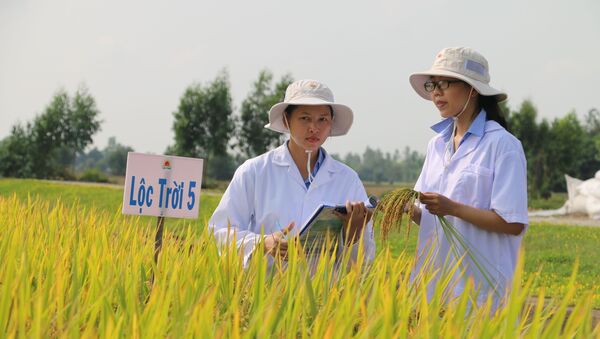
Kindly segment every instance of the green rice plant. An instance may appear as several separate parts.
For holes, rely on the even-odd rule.
[[[405,253],[394,255],[385,246],[370,265],[365,265],[361,250],[356,261],[349,260],[347,251],[335,258],[326,252],[312,263],[297,241],[290,241],[288,261],[274,261],[263,255],[253,255],[245,269],[238,249],[233,246],[218,247],[208,228],[198,230],[196,223],[184,223],[176,233],[167,226],[159,261],[153,262],[155,221],[63,203],[32,198],[25,201],[12,197],[0,196],[0,331],[7,337],[96,337],[107,338],[124,337],[147,338],[159,337],[244,338],[267,337],[400,337],[591,337],[600,335],[600,326],[592,324],[590,297],[573,298],[574,284],[568,285],[566,299],[531,306],[526,302],[531,296],[531,283],[519,284],[522,265],[518,267],[512,295],[501,309],[491,313],[491,299],[482,306],[472,302],[476,290],[471,282],[460,296],[447,301],[440,292],[428,300],[426,290],[427,283],[439,275],[436,290],[444,291],[452,280],[443,272],[425,270],[413,273],[413,258]],[[410,278],[411,274],[421,277],[415,284]],[[450,273],[460,272],[458,264]],[[261,243],[257,253],[262,253]]]

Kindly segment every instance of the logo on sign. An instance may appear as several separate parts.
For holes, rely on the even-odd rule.
[[[163,168],[165,170],[170,170],[171,168],[171,164],[169,160],[165,160],[163,163],[162,169]]]

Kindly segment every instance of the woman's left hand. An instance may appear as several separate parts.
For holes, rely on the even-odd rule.
[[[441,194],[429,192],[420,193],[419,201],[424,204],[426,209],[432,214],[438,216],[443,216],[450,215],[454,216],[457,205],[457,203]]]
[[[346,206],[347,214],[337,214],[344,220],[344,233],[345,239],[351,240],[346,244],[353,244],[359,241],[364,231],[366,225],[372,217],[373,211],[366,208],[364,202],[357,201],[353,202],[347,201]]]

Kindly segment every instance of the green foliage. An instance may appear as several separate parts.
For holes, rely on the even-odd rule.
[[[173,128],[175,136],[175,142],[166,152],[177,155],[209,159],[213,156],[226,154],[230,140],[233,135],[235,127],[229,81],[229,77],[227,71],[222,71],[213,81],[205,86],[198,84],[194,84],[188,87],[180,100],[179,107],[173,114],[174,119]]]
[[[43,200],[55,203],[60,202],[70,205],[77,203],[82,207],[89,209],[94,209],[113,214],[121,214],[123,198],[123,190],[122,186],[110,185],[96,185],[92,186],[81,183],[65,184],[65,183],[31,179],[0,179],[0,197],[8,197],[14,194],[22,201],[26,201],[30,198],[38,197]],[[196,227],[204,227],[219,202],[222,193],[216,193],[202,189],[200,200],[200,210],[199,217]],[[178,224],[177,219],[171,219],[167,222],[167,226],[174,224]],[[144,217],[143,220],[148,221],[157,219],[152,217]]]
[[[91,168],[97,169],[107,174],[119,176],[124,176],[126,171],[127,157],[128,152],[132,152],[133,148],[121,144],[117,142],[115,137],[109,137],[107,146],[101,151],[94,147],[89,152],[81,154],[77,157],[76,168],[79,171],[84,171]]]
[[[537,294],[543,288],[549,296],[565,296],[566,286],[572,271],[573,264],[579,260],[580,273],[576,281],[576,295],[582,295],[587,291],[593,291],[591,299],[596,308],[600,308],[600,282],[598,278],[600,274],[600,267],[597,263],[600,259],[600,253],[597,249],[600,242],[600,228],[579,226],[559,225],[542,223],[530,225],[525,237],[523,246],[526,254],[525,267],[525,278],[536,277],[533,287]]]
[[[528,201],[528,205],[530,209],[538,210],[542,210],[557,209],[564,205],[564,204],[568,198],[567,192],[562,192],[558,193],[554,191],[550,196],[546,198],[536,197],[529,197]]]
[[[125,175],[126,170],[127,158],[128,152],[132,152],[133,148],[119,144],[114,137],[109,138],[107,147],[104,150],[104,162],[106,167],[106,171],[110,174],[115,175]]]
[[[508,120],[512,134],[521,141],[527,161],[528,171],[528,188],[531,196],[549,196],[550,192],[550,187],[546,179],[548,168],[546,164],[547,160],[547,149],[542,146],[547,145],[549,138],[549,131],[548,124],[544,119],[540,125],[537,124],[537,110],[531,101],[525,100],[521,105],[519,110],[511,113]]]
[[[0,141],[0,176],[19,177],[29,177],[33,175],[33,167],[32,155],[30,151],[32,148],[30,134],[31,125],[21,126],[20,124],[16,124],[12,129],[10,135],[6,138]]]
[[[589,137],[584,147],[586,154],[593,155],[593,159],[587,159],[583,167],[583,174],[582,178],[588,178],[593,176],[600,168],[600,111],[594,108],[588,111],[588,113],[585,118],[585,125],[584,127]]]
[[[73,178],[72,169],[67,168],[73,165],[77,154],[83,151],[92,141],[92,137],[100,128],[99,112],[93,98],[85,87],[80,87],[72,100],[66,91],[59,90],[42,114],[35,117],[32,123],[28,123],[25,127],[18,125],[14,126],[9,137],[4,140],[0,146],[0,163],[8,163],[0,166],[1,174],[5,176],[18,177],[57,178]]]
[[[205,159],[205,176],[217,179],[226,179],[231,178],[236,166],[228,152],[230,141],[235,132],[235,118],[234,120],[228,73],[223,70],[212,82],[204,86],[200,84],[194,84],[188,87],[182,97],[177,111],[173,113],[174,119],[173,129],[175,136],[175,143],[167,148],[166,154],[201,158]]]
[[[71,102],[70,108],[65,113],[65,129],[63,139],[66,146],[73,150],[75,154],[83,152],[87,146],[91,144],[93,140],[93,135],[100,130],[101,121],[98,119],[99,111],[96,106],[95,100],[91,95],[86,87],[79,88]]]
[[[238,163],[233,157],[228,154],[214,156],[208,159],[205,166],[206,170],[206,177],[211,178],[217,180],[229,180],[232,178],[235,171],[237,167]]]
[[[548,153],[552,155],[547,158],[547,165],[550,170],[548,178],[552,184],[551,188],[556,191],[566,191],[566,184],[564,178],[564,174],[568,174],[576,177],[580,177],[581,169],[585,161],[586,152],[585,145],[587,141],[587,136],[577,117],[573,111],[559,119],[555,119],[551,125],[550,134],[550,138],[551,142],[547,145]]]
[[[594,108],[590,110],[589,110],[587,115],[586,116],[585,120],[586,124],[586,131],[591,134],[596,135],[600,134],[600,112],[598,109]]]
[[[95,168],[89,168],[84,171],[78,179],[79,181],[90,182],[106,183],[109,181],[107,176],[99,170]]]
[[[591,109],[586,118],[586,124],[582,125],[574,111],[561,118],[556,118],[550,123],[544,119],[538,123],[537,118],[537,110],[531,102],[527,100],[521,104],[520,109],[511,113],[508,120],[511,131],[522,143],[528,164],[528,188],[530,197],[535,198],[540,197],[549,198],[552,191],[566,191],[564,174],[583,179],[593,177],[594,173],[600,169],[600,160],[598,156],[600,149],[600,115],[596,109]]]
[[[358,154],[350,152],[343,158],[336,154],[332,154],[333,157],[343,162],[357,172],[362,180],[376,183],[389,182],[387,183],[402,182],[415,182],[420,174],[424,159],[423,155],[407,147],[403,150],[402,155],[397,149],[393,154],[385,153],[378,149],[373,149],[367,146],[362,156]]]
[[[283,134],[263,128],[268,121],[268,112],[273,105],[283,100],[286,88],[293,80],[290,74],[284,75],[274,86],[272,85],[273,77],[272,73],[267,70],[262,70],[259,74],[258,79],[254,83],[251,91],[241,104],[241,117],[238,136],[239,141],[238,146],[241,150],[244,156],[250,158],[261,154],[281,144],[284,138]]]
[[[561,226],[533,223],[528,229],[523,239],[523,245],[526,251],[524,277],[536,277],[534,289],[538,294],[545,285],[545,296],[560,298],[565,295],[566,287],[574,262],[578,257],[582,269],[579,275],[576,293],[581,296],[588,291],[593,291],[593,306],[600,309],[600,283],[597,278],[600,274],[600,266],[596,264],[600,258],[600,252],[596,250],[600,236],[600,228],[572,226],[565,225]],[[122,206],[123,192],[122,187],[112,186],[96,186],[65,184],[38,180],[2,179],[0,183],[0,198],[8,198],[15,194],[19,200],[25,203],[30,199],[39,199],[50,202],[52,208],[59,202],[67,206],[78,203],[81,209],[94,210],[112,215],[119,214]],[[387,241],[383,242],[378,227],[375,231],[378,254],[388,249],[393,257],[405,255],[411,256],[415,253],[417,240],[418,228],[413,226],[408,236],[403,232],[391,232]],[[221,193],[203,189],[201,195],[199,220],[193,222],[192,231],[197,233],[204,229],[208,220],[220,200]],[[179,234],[183,232],[182,227],[190,222],[182,219],[168,219],[166,225],[168,231]],[[140,221],[141,225],[154,225],[156,218],[143,216]]]

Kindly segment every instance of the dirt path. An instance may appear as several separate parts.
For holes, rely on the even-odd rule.
[[[600,227],[600,220],[595,220],[582,215],[568,215],[564,216],[537,217],[529,217],[530,222],[540,222],[561,225],[579,226],[583,226]]]
[[[596,309],[592,309],[591,313],[592,321],[592,327],[595,328],[600,322],[600,310]],[[533,307],[537,304],[538,298],[536,297],[531,297],[527,300],[527,304],[528,304]],[[567,319],[575,309],[572,306],[567,308],[567,313],[565,319]],[[545,300],[545,304],[547,305],[550,303],[551,299],[547,298]]]

